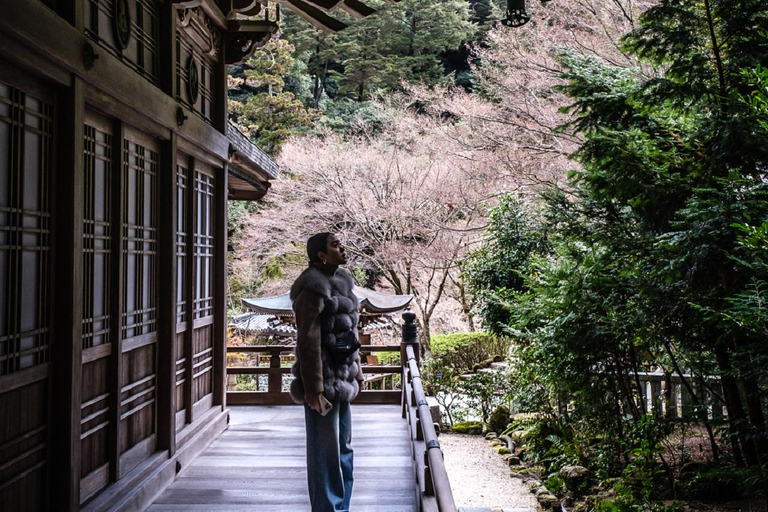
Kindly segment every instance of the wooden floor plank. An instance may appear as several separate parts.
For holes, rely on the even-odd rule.
[[[297,406],[232,406],[230,426],[207,450],[192,462],[146,512],[310,512],[307,493],[303,409]],[[357,512],[418,512],[406,423],[401,419],[399,406],[383,405],[353,405],[353,445],[355,452],[355,481],[351,509]]]

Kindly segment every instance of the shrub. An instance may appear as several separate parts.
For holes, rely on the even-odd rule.
[[[509,423],[509,408],[505,405],[499,405],[492,412],[488,421],[489,430],[500,434],[506,430]]]
[[[476,364],[484,360],[499,356],[506,357],[509,349],[509,340],[484,332],[473,332],[469,333],[460,333],[432,336],[431,341],[431,350],[432,358],[440,362],[440,366],[447,366],[459,370],[470,369]]]
[[[484,426],[484,422],[474,421],[464,421],[462,422],[458,422],[453,425],[452,430],[457,433],[464,434],[468,434],[477,435],[482,434]]]
[[[691,498],[703,500],[725,501],[748,497],[755,491],[746,483],[750,482],[753,470],[746,468],[711,467],[692,475],[689,479],[681,477],[682,483],[687,493]]]

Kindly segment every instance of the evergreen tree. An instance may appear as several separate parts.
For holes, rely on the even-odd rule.
[[[292,55],[294,48],[283,39],[272,39],[265,47],[259,48],[245,64],[231,71],[229,79],[230,99],[229,104],[230,120],[257,145],[267,153],[274,156],[278,153],[282,144],[290,135],[309,130],[313,125],[319,113],[312,109],[307,109],[294,93],[285,91],[285,77],[290,75],[294,62]],[[294,90],[299,89],[294,84]]]

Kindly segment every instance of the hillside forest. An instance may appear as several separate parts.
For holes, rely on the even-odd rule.
[[[284,10],[281,31],[245,63],[229,70],[230,120],[279,163],[281,176],[260,203],[229,202],[229,315],[242,313],[241,298],[283,293],[306,265],[304,242],[315,231],[338,232],[350,256],[348,268],[359,284],[388,292],[413,294],[431,391],[440,396],[452,421],[465,419],[466,412],[451,408],[450,396],[461,393],[477,400],[480,419],[515,438],[521,447],[520,470],[535,476],[570,510],[601,511],[722,510],[725,503],[744,510],[764,510],[768,501],[768,175],[768,4],[758,0],[588,0],[528,2],[529,23],[513,29],[500,24],[505,6],[495,0],[401,0],[337,33],[325,35]],[[681,410],[648,399],[640,378],[655,374],[685,400]],[[507,362],[507,370],[471,383],[461,377],[478,361],[496,354]]]

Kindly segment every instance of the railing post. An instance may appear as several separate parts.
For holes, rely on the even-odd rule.
[[[402,395],[401,401],[402,401],[401,413],[403,418],[407,418],[407,405],[408,401],[406,395],[408,386],[406,384],[410,382],[410,373],[408,369],[408,359],[406,351],[406,347],[411,344],[414,348],[414,354],[419,354],[417,326],[415,322],[416,316],[410,309],[406,309],[402,315],[403,320],[400,350],[402,373],[401,381]],[[411,395],[411,403],[415,403],[415,399]]]
[[[282,374],[272,369],[279,368],[281,367],[280,352],[272,350],[270,354],[270,373],[268,377],[268,393],[280,393],[282,390]]]
[[[417,326],[415,322],[416,316],[414,312],[407,308],[402,315],[404,322],[402,329],[401,354],[401,364],[406,366],[407,362],[406,347],[411,344],[414,348],[414,353],[418,364],[419,360],[418,339]]]

